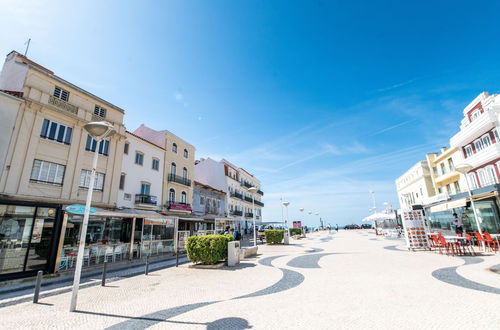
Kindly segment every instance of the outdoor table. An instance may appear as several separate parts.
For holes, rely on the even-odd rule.
[[[442,236],[447,240],[456,240],[454,241],[462,240],[466,240],[466,237],[456,236]]]
[[[490,234],[490,236],[494,239],[499,243],[500,243],[499,238],[500,240],[500,234]]]

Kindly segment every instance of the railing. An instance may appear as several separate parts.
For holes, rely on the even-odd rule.
[[[191,186],[191,180],[188,179],[174,174],[169,174],[168,177],[168,181],[170,182],[174,182],[188,186]]]
[[[252,218],[253,218],[253,213],[245,213],[245,217]]]
[[[149,204],[156,205],[157,203],[157,198],[158,197],[149,195],[141,194],[136,194],[135,197],[135,203],[138,204]]]
[[[242,216],[243,214],[243,212],[241,211],[233,211],[232,210],[231,215],[238,216]]]
[[[232,197],[233,197],[243,200],[243,195],[237,192],[233,192],[229,195]]]
[[[250,188],[254,186],[249,183],[245,181],[242,183],[241,182],[241,186],[243,186],[247,188]]]
[[[244,199],[244,200],[249,202],[252,203],[252,198],[250,197],[245,196]]]
[[[78,114],[78,107],[67,102],[54,96],[50,95],[49,94],[49,98],[48,103],[57,107],[63,110],[65,110],[74,114]]]
[[[258,190],[257,193],[263,196],[264,194],[264,192],[260,190]]]
[[[264,207],[264,203],[263,203],[259,201],[256,200],[254,201],[255,205],[260,205],[258,206]]]

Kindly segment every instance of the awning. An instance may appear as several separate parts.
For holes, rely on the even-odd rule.
[[[440,212],[448,210],[455,208],[462,207],[466,205],[466,198],[462,198],[462,199],[451,201],[434,206],[433,205],[430,209],[430,212]]]
[[[122,209],[108,210],[100,208],[95,208],[96,212],[90,215],[96,217],[108,217],[137,218],[174,218],[172,217],[166,216],[154,211],[135,209]],[[66,207],[62,208],[65,209]]]

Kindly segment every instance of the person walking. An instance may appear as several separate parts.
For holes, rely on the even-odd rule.
[[[336,224],[336,232],[338,233],[339,226],[340,225]]]
[[[463,225],[461,220],[458,216],[457,213],[453,213],[453,218],[454,216],[453,222],[455,227],[455,231],[458,236],[458,234],[462,235],[463,233]]]

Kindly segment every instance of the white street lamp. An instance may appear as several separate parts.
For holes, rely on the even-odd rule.
[[[286,209],[286,217],[284,223],[284,244],[289,244],[289,238],[287,225],[288,219],[288,207],[290,204],[290,202],[286,201],[282,202],[282,204],[283,205],[284,205]]]
[[[76,265],[71,299],[70,310],[72,312],[76,310],[77,299],[84,253],[87,228],[89,219],[92,195],[93,193],[98,156],[97,144],[104,139],[114,135],[116,131],[111,123],[104,121],[98,122],[89,122],[83,127],[96,142],[96,150],[95,150],[92,164],[92,168],[88,190],[87,194],[85,210],[82,224]]]
[[[305,237],[306,237],[306,234],[304,229],[302,225],[301,232],[302,230],[302,236]],[[304,211],[304,208],[299,208],[299,211],[302,212]],[[311,213],[310,211],[309,213]]]
[[[477,213],[470,188],[468,179],[466,175],[469,171],[473,169],[473,166],[468,164],[460,164],[456,166],[455,165],[455,170],[464,175],[465,177],[466,184],[469,197],[473,211],[474,216],[478,231],[481,236],[483,235],[480,223],[481,221]],[[485,251],[485,248],[484,241],[481,242],[483,251]]]
[[[256,246],[256,230],[255,215],[254,196],[254,192],[255,194],[258,190],[257,188],[252,186],[247,189],[252,195],[252,207],[253,225],[253,232],[254,246]]]

